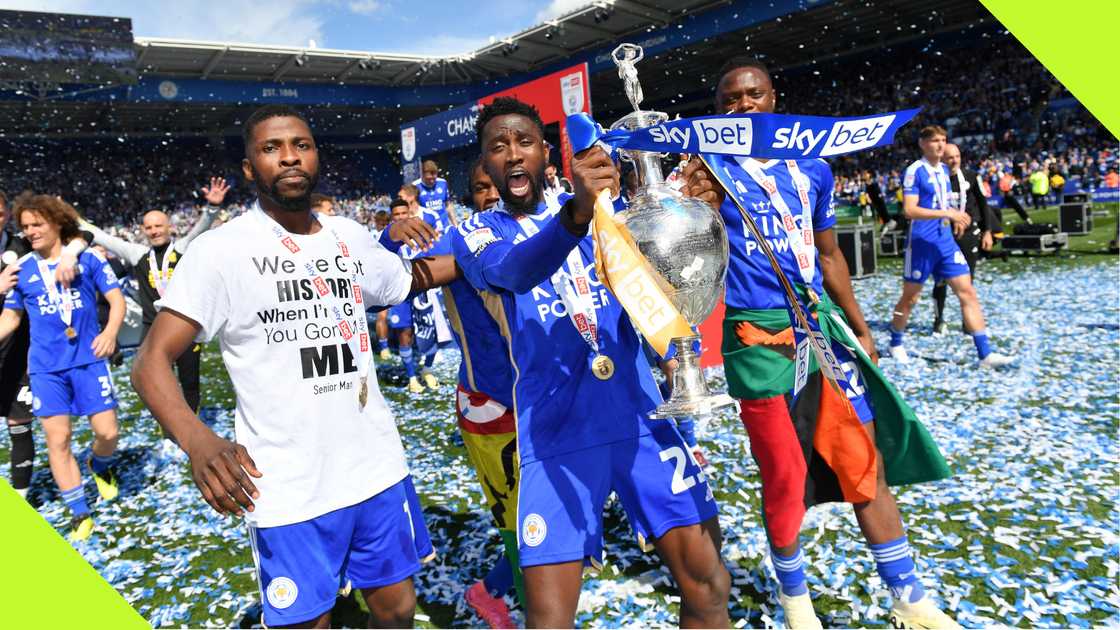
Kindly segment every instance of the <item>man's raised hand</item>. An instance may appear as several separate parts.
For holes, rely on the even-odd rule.
[[[440,236],[439,232],[422,220],[417,218],[410,218],[392,222],[389,227],[389,236],[392,241],[404,244],[417,251],[428,251],[435,245]]]
[[[209,186],[203,186],[202,192],[208,204],[212,206],[220,206],[223,202],[230,188],[225,179],[221,177],[211,177]]]
[[[600,147],[594,146],[573,156],[571,163],[572,168],[574,196],[573,219],[577,224],[586,225],[590,223],[594,213],[595,202],[600,192],[605,189],[611,190],[612,196],[618,197],[620,189],[620,173],[608,154]]]

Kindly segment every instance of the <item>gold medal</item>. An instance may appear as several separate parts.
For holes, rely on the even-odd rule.
[[[608,357],[604,355],[597,355],[592,362],[592,371],[595,376],[601,380],[608,380],[613,376],[615,367],[612,360]]]
[[[68,326],[65,330],[66,337],[69,339],[73,339],[76,338],[77,334],[76,330],[72,326]]]
[[[358,391],[358,398],[360,409],[364,409],[368,399],[368,385],[366,376],[360,379],[359,393]]]

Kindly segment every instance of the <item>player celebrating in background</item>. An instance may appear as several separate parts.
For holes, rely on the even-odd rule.
[[[226,180],[220,177],[211,177],[209,186],[202,188],[203,197],[207,202],[207,206],[191,230],[181,238],[172,240],[172,228],[168,215],[160,210],[149,211],[143,216],[142,226],[150,246],[141,245],[112,236],[94,225],[85,224],[94,236],[94,244],[102,246],[133,267],[139,289],[137,298],[142,310],[142,325],[141,340],[146,336],[156,316],[156,303],[164,294],[178,264],[194,239],[211,227],[229,190]],[[194,344],[176,360],[179,383],[192,410],[197,412],[201,403],[200,382],[201,344]],[[175,447],[165,442],[165,447]]]
[[[457,275],[449,257],[408,262],[378,245],[365,228],[349,219],[313,214],[309,202],[320,173],[317,147],[305,119],[290,107],[271,105],[260,108],[246,120],[244,176],[257,187],[258,201],[250,211],[199,239],[162,300],[160,312],[135,361],[132,376],[138,394],[189,455],[194,479],[204,498],[219,514],[247,515],[267,625],[328,625],[339,587],[349,583],[362,591],[375,626],[411,627],[416,602],[411,577],[432,549],[393,419],[371,371],[372,348],[365,324],[365,307],[404,302],[410,292],[448,283]],[[235,423],[238,444],[219,437],[192,412],[175,385],[170,363],[197,338],[221,338],[223,358],[238,396]],[[418,220],[395,224],[382,242],[398,248],[402,240],[422,250],[434,242],[434,232]]]
[[[503,596],[516,588],[519,597],[524,605],[521,576],[518,564],[516,528],[518,483],[516,428],[512,402],[513,378],[508,346],[500,331],[498,323],[488,311],[479,292],[465,279],[459,279],[443,288],[451,329],[462,354],[456,398],[457,421],[467,452],[501,536],[506,551],[487,574],[465,592],[465,602],[492,628],[514,628]],[[501,200],[497,190],[479,159],[470,170],[471,201],[477,213],[487,211]]]
[[[117,334],[125,316],[125,303],[116,278],[106,261],[91,250],[79,255],[78,273],[68,287],[55,282],[55,268],[61,259],[64,244],[80,236],[77,211],[55,196],[24,194],[14,204],[21,228],[34,250],[19,261],[17,284],[8,292],[0,319],[0,340],[16,332],[25,311],[29,320],[31,340],[28,362],[34,412],[40,417],[46,438],[50,467],[62,499],[71,513],[71,541],[88,539],[94,526],[83,490],[81,472],[71,449],[71,415],[88,415],[95,436],[88,462],[102,500],[113,500],[119,493],[116,476],[112,468],[118,434],[112,378],[106,358],[115,351]],[[99,291],[110,304],[109,320],[103,332],[98,328],[96,300]]]
[[[414,379],[415,371],[409,374],[410,378],[409,389],[414,393],[422,392],[424,386],[435,390],[440,384],[431,369],[438,352],[438,326],[442,325],[446,331],[446,322],[439,291],[432,290],[425,296],[418,296],[410,302],[408,314],[403,312],[404,305],[397,312],[401,322],[392,324],[393,312],[389,315],[391,327],[404,326],[406,321],[413,339],[418,342],[413,345],[413,352],[419,352],[424,358],[419,373],[424,385]],[[445,215],[420,204],[421,188],[415,184],[404,184],[399,191],[400,198],[408,202],[410,216],[419,218],[434,228],[439,235],[439,239],[428,255],[449,255],[451,251],[446,232],[448,225]],[[401,255],[410,256],[419,254],[404,248]]]
[[[982,368],[1006,367],[1013,359],[992,350],[979,300],[971,279],[969,265],[953,237],[964,233],[973,220],[967,212],[951,208],[949,200],[951,187],[948,168],[941,162],[948,135],[943,127],[932,125],[921,129],[919,143],[923,157],[907,167],[904,174],[903,212],[910,221],[910,231],[906,249],[903,276],[903,292],[895,308],[890,326],[890,352],[893,359],[901,363],[909,362],[909,357],[903,342],[904,334],[911,311],[918,299],[925,280],[932,275],[936,281],[944,280],[957,296],[960,303],[965,331],[972,336]]]
[[[438,176],[438,164],[432,160],[425,160],[422,165],[422,176],[411,183],[417,188],[417,201],[423,208],[422,218],[441,234],[445,234],[450,228],[458,225],[459,221],[452,207],[451,198],[447,181],[443,178]]]
[[[721,537],[711,488],[671,422],[647,420],[660,397],[629,317],[595,277],[593,238],[588,232],[596,197],[603,189],[619,192],[619,173],[603,149],[593,148],[572,158],[575,196],[560,206],[549,203],[542,188],[548,153],[543,124],[535,108],[512,98],[497,98],[482,111],[476,124],[485,170],[500,191],[501,201],[493,211],[476,214],[452,232],[452,246],[464,274],[477,291],[484,291],[508,344],[516,375],[513,399],[521,473],[518,501],[519,554],[524,576],[528,627],[571,627],[576,615],[584,560],[601,560],[604,500],[615,490],[634,528],[652,540],[681,590],[680,624],[707,627],[727,626],[729,577],[719,555]]]
[[[968,265],[970,278],[974,285],[977,261],[981,256],[981,251],[989,251],[993,244],[992,224],[994,218],[988,206],[979,177],[974,171],[962,167],[960,150],[957,145],[950,143],[945,146],[943,158],[950,171],[950,182],[952,189],[950,196],[950,206],[965,212],[972,218],[969,226],[960,234],[956,236],[956,242]],[[948,331],[943,316],[948,287],[943,280],[934,285],[933,294],[935,305],[935,316],[933,330],[936,334],[942,334]]]
[[[395,333],[397,337],[399,355],[406,372],[409,392],[416,394],[423,393],[424,387],[417,376],[417,362],[414,352],[415,335],[413,328],[413,309],[411,299],[392,306],[387,310],[386,323],[387,327],[383,330],[379,324],[378,328],[380,356],[382,360],[389,360],[389,333]],[[411,219],[416,218],[412,214],[408,202],[400,197],[391,202],[391,224],[404,224]],[[411,257],[411,251],[407,248],[402,248],[401,255],[406,258]]]
[[[10,482],[13,489],[25,499],[30,489],[35,455],[35,446],[31,424],[33,418],[31,389],[27,373],[27,362],[30,339],[28,318],[21,318],[20,325],[16,332],[0,342],[0,417],[6,420],[10,441]],[[16,283],[19,267],[15,262],[33,249],[26,238],[17,234],[5,194],[0,191],[0,251],[4,254],[0,267],[4,272],[0,277],[0,297]],[[56,271],[55,280],[67,287],[76,273],[78,258],[93,236],[87,232],[82,237],[74,239],[64,247]]]
[[[780,584],[779,598],[789,628],[820,628],[806,580],[799,536],[807,506],[844,499],[840,483],[850,465],[858,475],[873,466],[877,473],[870,499],[853,503],[853,511],[874,556],[879,574],[892,593],[891,623],[896,627],[956,627],[923,592],[903,528],[899,511],[887,484],[941,479],[949,474],[942,458],[918,420],[874,365],[876,358],[873,337],[853,294],[848,268],[836,239],[833,174],[824,160],[763,160],[736,157],[726,161],[726,185],[739,192],[738,199],[724,198],[719,209],[728,229],[731,256],[727,276],[723,350],[729,393],[740,400],[741,417],[761,476],[764,520],[774,569]],[[795,398],[796,352],[789,300],[796,300],[812,313],[843,370],[852,376],[846,396],[834,391],[818,367]],[[715,111],[734,113],[773,113],[777,99],[767,67],[756,59],[737,58],[726,63],[716,88]],[[687,185],[685,193],[707,200],[715,193],[705,180]],[[769,245],[774,262],[756,241],[742,213],[748,213]],[[853,421],[836,428],[834,408]],[[701,166],[692,162],[685,171],[686,176]],[[883,445],[887,458],[868,438]],[[820,453],[839,454],[827,461]],[[792,287],[796,295],[787,295],[786,286]],[[811,229],[812,241],[803,237]]]

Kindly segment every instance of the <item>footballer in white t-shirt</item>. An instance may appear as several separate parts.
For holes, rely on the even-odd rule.
[[[416,600],[410,577],[432,550],[395,423],[377,385],[365,309],[398,304],[413,292],[449,282],[456,276],[453,260],[433,258],[409,262],[382,246],[399,247],[387,232],[378,243],[366,228],[346,218],[312,214],[309,199],[319,176],[318,155],[310,129],[295,109],[266,105],[246,121],[245,177],[256,184],[260,199],[250,211],[193,242],[191,257],[184,258],[159,305],[161,310],[134,365],[133,382],[155,416],[190,456],[193,476],[207,502],[219,512],[246,516],[262,595],[266,625],[327,624],[339,588],[347,584],[362,589],[375,625],[410,626]],[[234,443],[218,437],[190,412],[172,378],[169,361],[192,341],[216,339],[237,395]],[[435,232],[418,220],[393,229],[392,235],[424,250],[431,246]]]

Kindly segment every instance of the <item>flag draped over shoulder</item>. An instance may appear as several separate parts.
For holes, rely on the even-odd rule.
[[[875,415],[875,443],[883,457],[887,483],[892,486],[940,480],[950,476],[949,468],[933,439],[901,395],[863,351],[842,314],[826,295],[816,308],[816,318],[824,335],[841,343],[856,356]],[[792,391],[795,370],[792,355],[792,333],[786,309],[759,309],[751,310],[729,309],[724,321],[723,350],[729,393],[736,398],[754,400],[787,394]],[[801,398],[807,398],[801,406],[811,410],[817,387],[807,387]],[[837,495],[806,499],[809,504],[843,498]],[[811,371],[818,372],[820,368],[812,358]]]

